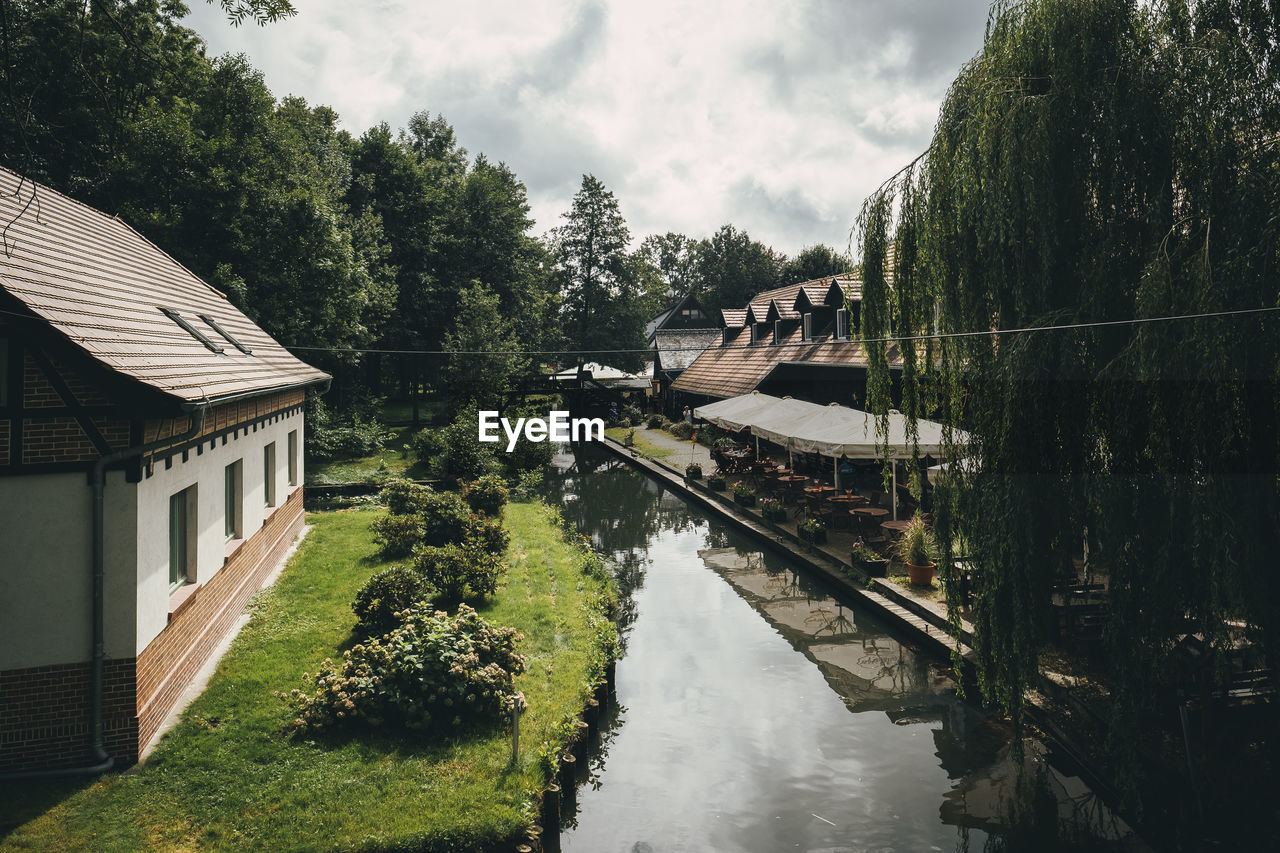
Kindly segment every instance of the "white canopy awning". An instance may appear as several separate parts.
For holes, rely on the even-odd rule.
[[[731,430],[751,429],[753,435],[772,441],[793,451],[814,453],[837,458],[909,458],[912,454],[907,417],[897,412],[889,413],[887,442],[877,440],[875,415],[834,404],[826,406],[754,392],[695,409],[694,415]],[[919,454],[943,457],[943,425],[932,421],[918,420]],[[962,444],[968,437],[958,430],[955,438]]]

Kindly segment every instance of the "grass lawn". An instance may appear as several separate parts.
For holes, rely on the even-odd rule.
[[[374,733],[311,741],[288,737],[282,732],[292,714],[271,692],[305,686],[302,676],[352,642],[352,599],[367,577],[388,565],[375,555],[368,527],[384,510],[364,509],[310,515],[312,531],[275,586],[255,598],[252,619],[224,659],[208,689],[192,705],[145,766],[95,782],[0,786],[0,827],[30,819],[0,841],[0,850],[120,850],[471,849],[471,843],[508,838],[530,823],[530,803],[545,781],[539,754],[545,740],[557,740],[567,716],[579,713],[587,697],[586,675],[600,648],[588,616],[598,610],[602,583],[582,573],[576,551],[563,542],[545,506],[514,503],[505,512],[511,536],[507,572],[497,594],[480,610],[487,619],[521,629],[527,670],[516,683],[531,704],[521,723],[521,759],[510,769],[510,737],[505,731],[438,744]]]
[[[658,445],[648,440],[644,434],[644,430],[637,428],[634,437],[635,447],[644,454],[655,459],[662,459],[673,455],[674,451],[668,447]],[[625,443],[626,435],[630,430],[626,428],[613,427],[605,429],[606,435],[621,443]]]
[[[413,431],[409,426],[397,426],[387,428],[392,437],[386,443],[382,451],[367,457],[345,460],[307,461],[305,481],[307,485],[330,485],[348,483],[376,481],[402,475],[411,479],[428,479],[432,474],[427,466],[419,464],[409,447],[408,443]]]

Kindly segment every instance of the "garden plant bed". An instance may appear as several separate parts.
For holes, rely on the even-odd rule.
[[[365,732],[310,739],[285,736],[291,708],[271,692],[307,687],[303,676],[353,643],[351,602],[366,578],[390,564],[377,557],[368,526],[385,511],[362,509],[309,516],[314,528],[275,586],[255,598],[252,619],[231,647],[210,684],[144,766],[88,785],[82,780],[0,786],[4,806],[0,827],[22,824],[3,840],[4,849],[123,850],[363,849],[472,850],[506,845],[536,819],[535,799],[548,781],[539,755],[545,741],[560,742],[565,720],[579,715],[590,695],[587,674],[601,651],[588,617],[598,612],[604,584],[580,572],[577,552],[564,542],[550,512],[540,503],[507,506],[508,568],[494,596],[478,609],[492,623],[516,626],[524,635],[525,673],[515,681],[530,703],[521,723],[520,761],[511,769],[511,738],[505,727],[452,741],[424,743],[408,732]]]

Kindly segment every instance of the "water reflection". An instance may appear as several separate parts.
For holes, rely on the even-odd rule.
[[[898,640],[872,614],[846,606],[791,566],[787,558],[703,517],[700,511],[609,457],[590,452],[562,458],[563,476],[547,482],[570,520],[614,561],[626,594],[624,638],[628,652],[616,671],[620,714],[608,733],[608,755],[590,765],[589,780],[568,815],[561,846],[565,851],[701,850],[966,850],[987,847],[1008,824],[1016,780],[1007,731],[960,700],[947,670]],[[1034,752],[1026,760],[1046,766]]]

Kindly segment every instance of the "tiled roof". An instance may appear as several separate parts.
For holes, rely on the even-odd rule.
[[[866,368],[867,362],[863,347],[855,341],[831,341],[824,338],[831,333],[830,323],[823,329],[812,329],[815,339],[805,343],[796,304],[801,295],[813,306],[834,307],[831,291],[833,281],[847,299],[854,302],[861,301],[862,281],[851,274],[812,280],[757,294],[745,309],[723,309],[725,324],[728,329],[742,328],[731,339],[728,346],[709,346],[673,383],[673,389],[711,397],[732,397],[753,391],[776,366],[785,363],[816,364]],[[751,321],[762,323],[778,318],[784,321],[781,342],[774,346],[771,340],[774,329],[768,327],[759,345],[750,346],[751,329],[735,323],[741,316],[741,325]],[[899,360],[897,347],[890,345],[888,354],[891,365]]]
[[[709,346],[714,346],[720,343],[722,336],[721,329],[660,330],[656,332],[657,363],[662,371],[684,370]]]
[[[736,328],[741,329],[745,324],[748,311],[745,309],[721,309],[723,327],[732,329]]]
[[[673,389],[701,395],[724,398],[745,394],[756,388],[774,367],[785,362],[797,362],[866,367],[867,362],[861,345],[855,342],[800,342],[801,332],[798,328],[784,338],[783,343],[776,346],[765,344],[749,347],[750,331],[743,330],[724,347],[710,346],[673,383]]]
[[[191,402],[323,381],[329,376],[297,359],[215,290],[123,222],[0,167],[0,220],[9,223],[4,254],[0,254],[0,287],[103,365],[172,397]],[[160,309],[170,309],[223,352],[217,354]],[[245,354],[220,334],[214,323],[252,353]]]

